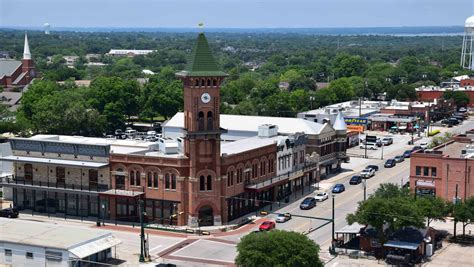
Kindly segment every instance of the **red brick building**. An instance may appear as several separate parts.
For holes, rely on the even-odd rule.
[[[37,76],[34,61],[32,60],[28,42],[27,35],[25,34],[24,50],[23,57],[22,61],[16,60],[4,59],[0,59],[0,86],[5,89],[14,88],[22,88],[31,82],[32,79]]]
[[[469,79],[470,80],[461,80],[459,88],[452,88],[430,87],[422,87],[416,89],[417,99],[420,101],[433,102],[437,99],[442,99],[443,95],[447,90],[451,90],[460,91],[466,93],[469,98],[469,106],[474,108],[474,84],[473,80]]]
[[[474,136],[474,130],[470,130],[464,134],[457,135],[451,140],[430,150],[416,152],[411,155],[410,168],[410,188],[419,195],[435,195],[447,200],[452,200],[457,194],[458,198],[465,199],[474,196],[474,147],[472,144]]]

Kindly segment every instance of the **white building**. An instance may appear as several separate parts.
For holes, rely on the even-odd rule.
[[[105,262],[113,257],[112,249],[122,242],[110,233],[98,230],[75,228],[53,224],[33,222],[0,218],[0,228],[2,229],[0,237],[0,266],[51,266],[58,267],[81,266],[91,262]]]
[[[132,57],[142,55],[146,55],[155,51],[156,50],[140,50],[130,49],[132,50],[124,49],[111,49],[107,54],[111,56],[124,57]]]

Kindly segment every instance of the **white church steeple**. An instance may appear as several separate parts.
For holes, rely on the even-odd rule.
[[[23,58],[25,60],[29,60],[31,59],[31,55],[29,46],[28,41],[27,34],[25,33],[24,47]]]

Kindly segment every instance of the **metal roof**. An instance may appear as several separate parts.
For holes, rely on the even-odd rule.
[[[79,257],[88,256],[97,252],[111,247],[121,243],[121,241],[112,236],[111,232],[106,232],[76,227],[66,226],[59,224],[42,223],[28,221],[5,219],[7,218],[0,218],[0,229],[8,229],[0,234],[0,242],[11,243],[33,246],[69,250]]]
[[[339,230],[335,231],[335,233],[342,234],[355,234],[359,233],[361,229],[365,227],[364,225],[361,225],[357,223],[352,223],[354,224],[344,226],[344,227]]]
[[[228,75],[219,69],[213,56],[206,38],[204,33],[199,33],[197,40],[190,56],[188,59],[187,65],[183,71],[177,73],[178,76],[193,76],[197,77],[202,76],[226,76]]]
[[[258,133],[258,126],[265,124],[272,124],[278,126],[278,133],[288,135],[298,132],[304,132],[305,134],[314,135],[321,133],[322,129],[326,127],[333,127],[328,124],[322,124],[299,118],[276,117],[256,116],[232,115],[220,114],[220,126],[229,131],[230,135],[232,131],[253,132]],[[164,131],[168,128],[184,128],[184,114],[180,112],[174,115],[170,120],[163,124]]]
[[[21,61],[15,60],[9,60],[1,59],[0,62],[0,78],[6,75],[10,77],[12,73],[22,65]]]
[[[59,159],[41,158],[33,157],[15,156],[12,155],[8,156],[0,157],[0,160],[15,162],[26,162],[44,164],[48,164],[59,165],[79,167],[98,168],[105,167],[109,165],[109,163],[93,162],[83,161],[65,160]]]
[[[390,240],[384,244],[385,247],[389,247],[405,249],[412,250],[417,250],[420,244],[419,243],[415,243],[399,241]]]
[[[221,144],[221,154],[228,154],[226,155],[236,154],[266,146],[273,144],[277,147],[277,142],[278,142],[289,137],[283,136],[266,137],[262,137],[254,136],[256,137],[247,138],[240,140],[232,142],[228,142]]]

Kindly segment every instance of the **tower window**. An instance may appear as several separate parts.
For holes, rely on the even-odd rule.
[[[216,86],[217,86],[217,79],[213,79],[213,84],[211,85]]]
[[[194,82],[195,87],[196,86],[199,86],[199,81],[197,78]]]
[[[208,177],[202,176],[201,175],[199,181],[200,183],[200,191],[211,191],[212,189],[212,176],[210,175],[206,176]]]
[[[198,113],[198,129],[199,131],[203,131],[204,129],[204,114],[202,111]]]
[[[211,79],[207,79],[207,86],[211,86]]]
[[[211,111],[208,111],[207,116],[207,128],[208,130],[212,130],[213,128],[213,115]]]

